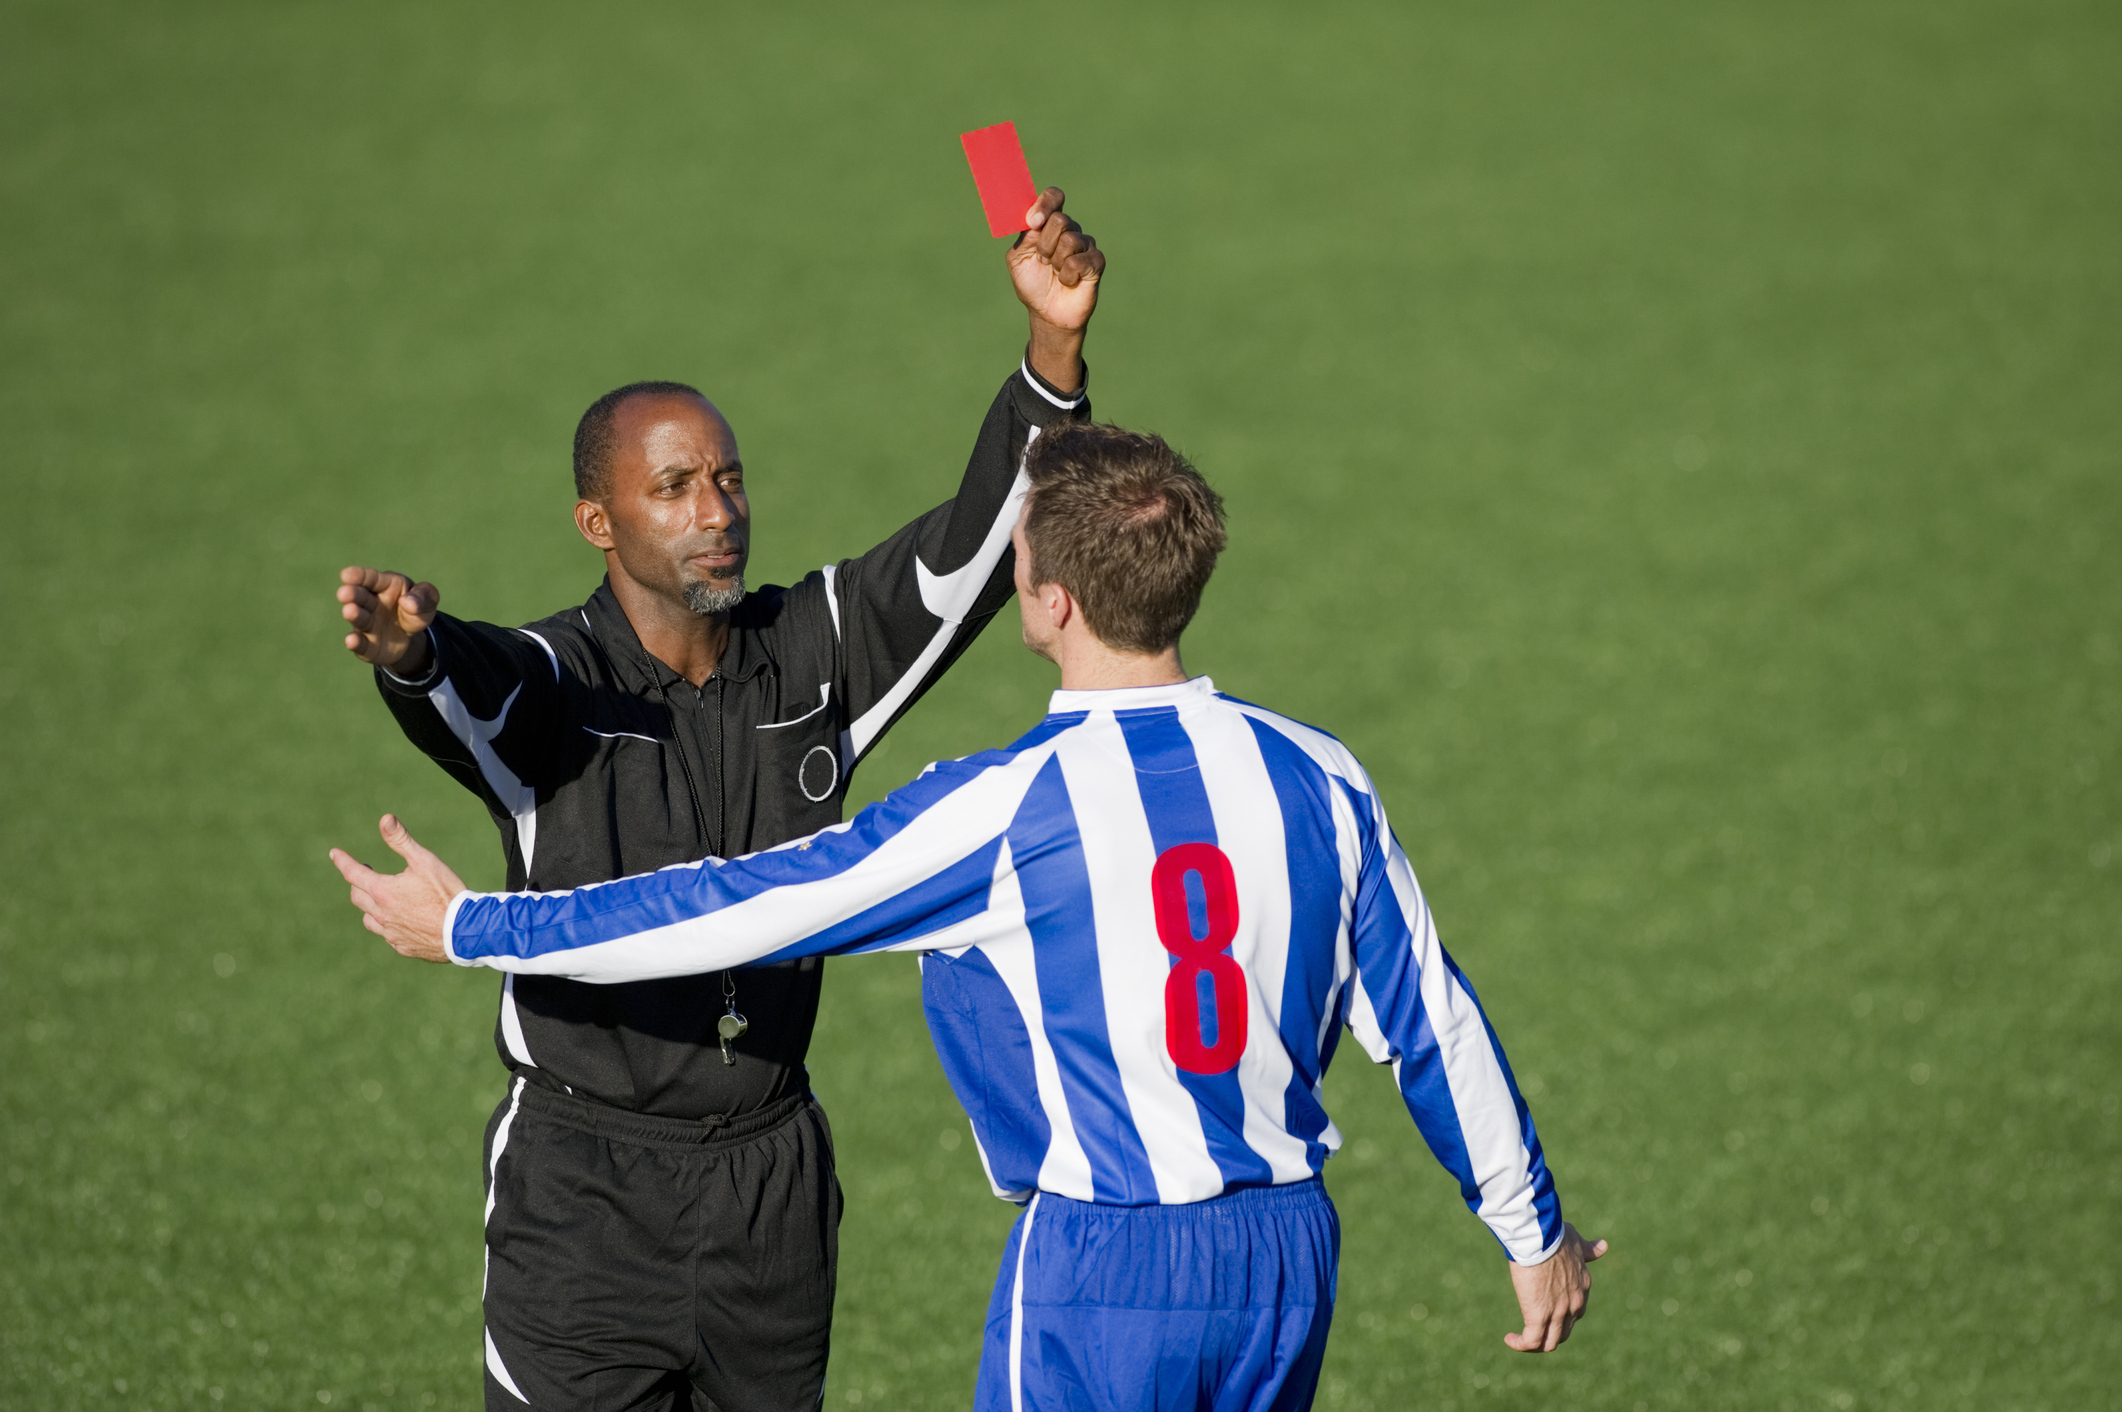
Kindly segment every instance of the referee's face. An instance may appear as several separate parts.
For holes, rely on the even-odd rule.
[[[682,395],[644,395],[629,398],[615,411],[614,428],[617,451],[613,464],[609,501],[602,507],[618,568],[637,583],[676,604],[686,603],[688,584],[720,594],[741,593],[749,539],[749,513],[742,466],[734,433],[716,408],[704,400]]]

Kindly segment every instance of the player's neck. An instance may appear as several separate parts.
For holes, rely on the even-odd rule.
[[[1056,659],[1061,669],[1062,690],[1104,690],[1177,684],[1188,679],[1177,645],[1152,655],[1114,650],[1090,635],[1064,633]]]

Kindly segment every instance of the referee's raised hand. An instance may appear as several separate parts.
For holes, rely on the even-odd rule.
[[[428,630],[439,605],[439,590],[427,581],[415,584],[402,573],[350,565],[342,571],[336,598],[341,605],[341,615],[351,628],[344,638],[344,646],[362,660],[406,678],[417,677],[426,671],[431,654]]]
[[[1047,187],[1025,216],[1030,229],[1020,234],[1006,256],[1019,299],[1038,317],[1064,330],[1085,329],[1097,304],[1097,286],[1107,261],[1094,240],[1063,208],[1067,197],[1060,187]]]
[[[1071,392],[1083,386],[1081,351],[1087,326],[1095,309],[1106,258],[1093,237],[1063,211],[1066,195],[1059,187],[1047,187],[1025,215],[1029,229],[1019,235],[1005,256],[1016,294],[1030,312],[1031,336],[1027,351],[1028,366],[1059,388]]]

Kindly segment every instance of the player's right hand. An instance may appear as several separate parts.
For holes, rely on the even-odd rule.
[[[1592,1281],[1587,1265],[1608,1253],[1607,1240],[1587,1241],[1572,1224],[1565,1222],[1560,1247],[1543,1263],[1529,1266],[1512,1263],[1509,1270],[1525,1323],[1522,1333],[1504,1335],[1505,1344],[1519,1352],[1553,1352],[1569,1335],[1574,1325],[1586,1312]]]
[[[408,678],[424,673],[432,656],[428,631],[439,605],[439,590],[427,581],[415,584],[404,574],[351,565],[343,570],[336,596],[342,616],[351,629],[344,638],[344,646],[363,661]]]
[[[449,904],[466,889],[464,883],[444,861],[416,841],[397,817],[387,814],[379,821],[379,831],[387,845],[409,865],[399,874],[380,874],[337,847],[328,854],[350,887],[350,900],[363,912],[364,926],[389,942],[401,954],[414,959],[438,963],[448,961],[445,931]]]

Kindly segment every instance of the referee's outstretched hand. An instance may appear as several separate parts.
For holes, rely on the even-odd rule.
[[[440,963],[448,960],[444,944],[444,924],[449,903],[467,888],[461,879],[434,853],[418,843],[395,816],[387,814],[379,821],[379,832],[387,845],[408,863],[405,871],[394,875],[378,873],[338,848],[331,849],[329,856],[351,888],[351,902],[363,912],[364,926],[384,939],[403,956]]]
[[[405,677],[418,677],[427,670],[431,655],[428,631],[439,605],[439,590],[429,582],[414,584],[405,574],[351,565],[343,570],[336,597],[350,630],[344,638],[344,646],[362,660]]]
[[[1537,1265],[1512,1264],[1509,1269],[1524,1320],[1523,1333],[1504,1335],[1505,1344],[1520,1352],[1552,1352],[1567,1339],[1575,1322],[1585,1314],[1592,1281],[1586,1266],[1609,1251],[1606,1240],[1587,1242],[1570,1223],[1565,1222],[1561,1245],[1549,1259]]]

